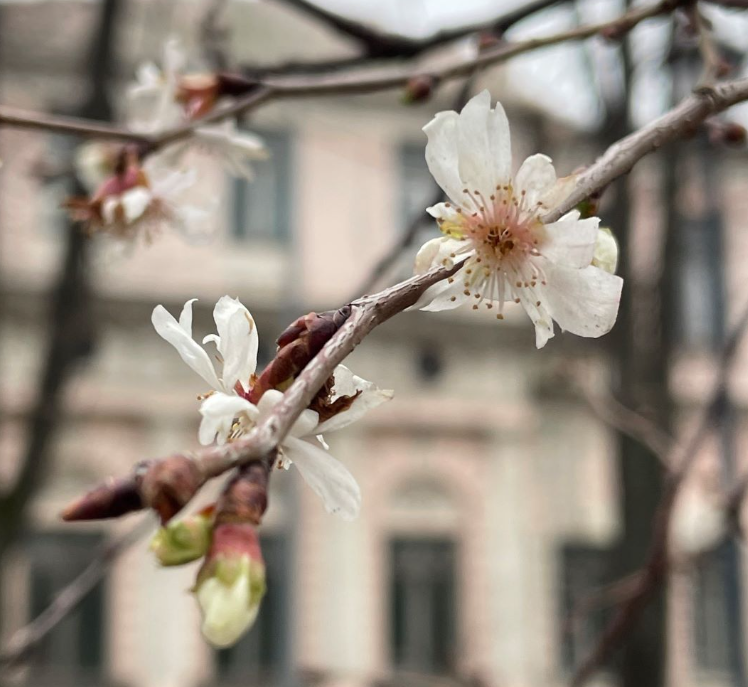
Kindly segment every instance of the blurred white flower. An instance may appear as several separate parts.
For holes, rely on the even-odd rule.
[[[727,531],[728,521],[725,502],[719,491],[708,484],[698,481],[683,487],[676,502],[670,524],[669,541],[671,553],[675,556],[692,557],[712,550],[719,544]]]
[[[542,347],[554,334],[553,319],[564,329],[580,336],[597,337],[608,332],[616,321],[623,280],[592,264],[598,239],[599,218],[582,219],[574,210],[552,224],[543,224],[539,218],[568,194],[576,181],[570,177],[557,179],[551,160],[540,153],[527,158],[513,178],[511,172],[512,160],[508,119],[499,103],[492,110],[490,94],[485,90],[471,99],[461,112],[441,112],[423,129],[427,135],[426,158],[430,171],[451,201],[428,208],[445,236],[425,243],[416,257],[415,270],[418,275],[439,265],[452,266],[456,260],[466,260],[454,276],[429,288],[414,307],[430,311],[453,309],[465,303],[496,310],[496,317],[503,320],[505,303],[512,300],[522,305],[535,325],[537,348]],[[610,265],[615,242],[606,245],[606,267]]]
[[[253,318],[247,309],[237,300],[224,295],[216,304],[214,314],[218,334],[205,337],[203,343],[214,342],[222,362],[222,371],[219,377],[207,353],[192,337],[192,300],[186,303],[178,321],[160,305],[153,310],[152,321],[158,334],[175,347],[184,361],[208,383],[212,390],[202,401],[200,411],[202,418],[199,430],[199,439],[203,446],[216,441],[220,444],[233,440],[249,432],[270,413],[283,397],[282,392],[272,389],[265,392],[256,405],[248,400],[257,364],[258,337]],[[285,469],[295,464],[310,487],[321,497],[328,512],[340,514],[344,519],[356,518],[360,509],[361,494],[357,483],[348,470],[328,453],[321,434],[343,428],[361,418],[366,412],[390,399],[392,394],[355,375],[344,366],[340,365],[335,369],[331,404],[340,398],[350,398],[342,411],[321,422],[316,411],[308,409],[303,411],[280,446],[278,464]]]
[[[205,74],[184,75],[184,71],[187,60],[177,40],[171,39],[165,45],[161,70],[153,63],[144,64],[138,69],[136,82],[127,90],[128,112],[127,122],[132,130],[145,134],[155,134],[203,116],[221,105],[219,98],[219,84],[215,75]],[[224,122],[202,126],[196,129],[191,140],[183,144],[177,144],[167,153],[175,162],[193,145],[216,159],[229,173],[251,179],[253,171],[250,163],[268,158],[269,154],[261,138],[253,133],[240,131],[235,118],[227,118]]]
[[[165,227],[172,227],[190,238],[206,234],[210,209],[190,204],[188,194],[198,178],[194,171],[185,171],[163,166],[157,158],[148,159],[142,166],[132,157],[122,172],[116,173],[105,180],[91,198],[69,198],[65,205],[74,219],[85,222],[92,233],[102,232],[121,239],[134,239],[141,236],[150,241],[158,231]]]

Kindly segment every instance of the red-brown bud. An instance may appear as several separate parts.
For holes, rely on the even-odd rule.
[[[299,318],[281,333],[277,341],[279,349],[275,357],[255,382],[249,395],[249,400],[256,404],[267,389],[278,389],[284,391],[290,384],[346,321],[350,315],[352,310],[349,304],[337,310],[320,313],[311,313]]]
[[[432,75],[423,74],[410,78],[405,87],[400,101],[406,104],[410,104],[424,102],[431,97],[438,82],[438,80]]]
[[[141,493],[144,503],[158,513],[164,524],[183,508],[203,485],[205,480],[198,466],[194,460],[186,456],[180,455],[174,455],[162,461],[157,462],[150,466],[143,476],[141,486]]]
[[[116,518],[131,512],[140,510],[144,507],[138,487],[138,481],[135,476],[122,479],[116,479],[112,478],[73,502],[64,509],[61,516],[64,521],[82,521],[112,518]]]

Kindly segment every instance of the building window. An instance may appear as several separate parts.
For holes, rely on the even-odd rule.
[[[715,211],[703,217],[695,218],[684,216],[679,217],[676,239],[679,255],[677,261],[678,324],[682,342],[689,347],[712,349],[717,346],[722,326],[721,290],[722,278],[721,240],[722,228],[720,217]]]
[[[105,635],[105,594],[104,583],[99,583],[83,600],[77,609],[65,618],[58,627],[44,638],[30,662],[29,685],[77,686],[101,685]],[[30,537],[26,548],[30,566],[28,611],[30,618],[35,618],[50,605],[59,591],[79,575],[88,564],[103,539],[100,534],[86,533],[36,533]]]
[[[565,670],[571,671],[585,659],[593,647],[604,628],[609,614],[604,609],[595,609],[576,618],[575,613],[581,600],[606,584],[609,549],[580,544],[568,544],[562,547],[560,554],[560,611],[561,661]]]
[[[454,541],[442,539],[397,538],[391,544],[391,648],[393,665],[398,670],[426,674],[454,674],[456,654],[455,553]]]
[[[424,154],[424,145],[407,143],[401,146],[399,157],[400,214],[396,220],[402,231],[406,231],[415,217],[422,217],[418,230],[409,250],[404,251],[401,259],[402,271],[398,276],[405,278],[413,275],[413,261],[420,246],[428,240],[440,236],[435,221],[426,215],[425,210],[434,200],[438,188],[427,167]]]
[[[257,162],[254,166],[255,178],[250,181],[243,178],[233,179],[234,189],[234,215],[232,229],[233,237],[238,240],[257,241],[283,244],[287,242],[291,234],[292,193],[291,184],[292,154],[290,137],[287,133],[275,132],[263,132],[261,135],[270,154],[270,159]]]
[[[726,581],[728,546],[722,546],[704,557],[694,571],[694,597],[693,626],[696,661],[699,668],[706,671],[728,673],[730,665],[729,655],[727,593],[725,585]]]
[[[287,572],[289,568],[287,557],[287,542],[281,536],[263,536],[260,541],[266,568],[267,592],[262,602],[258,616],[252,628],[236,645],[216,652],[216,669],[219,685],[270,685],[280,683],[282,665],[287,659],[288,616],[287,607]]]

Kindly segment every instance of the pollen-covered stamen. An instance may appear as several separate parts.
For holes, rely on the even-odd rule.
[[[502,320],[504,302],[509,299],[518,302],[520,290],[533,289],[540,283],[545,283],[545,274],[535,258],[539,256],[544,237],[543,226],[538,217],[536,208],[531,207],[523,190],[516,194],[512,184],[496,185],[494,192],[488,195],[479,190],[463,189],[462,206],[463,211],[457,219],[439,222],[442,231],[448,235],[453,235],[455,225],[464,239],[466,250],[473,252],[473,256],[467,261],[461,275],[464,288],[463,295],[474,297],[473,310],[484,304],[488,309],[498,304],[498,317]]]

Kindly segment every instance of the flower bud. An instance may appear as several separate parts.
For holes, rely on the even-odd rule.
[[[178,520],[171,521],[160,529],[154,536],[149,546],[162,566],[174,566],[189,563],[205,555],[210,545],[212,524],[212,514],[210,510],[205,510],[194,515]]]
[[[437,80],[434,76],[424,74],[415,76],[408,80],[401,99],[404,104],[409,104],[423,102],[429,99],[433,93]]]
[[[593,258],[591,264],[611,274],[615,274],[618,260],[618,244],[611,230],[606,227],[601,227],[598,232]]]
[[[219,524],[214,531],[210,551],[198,575],[194,591],[201,610],[203,621],[201,630],[206,640],[216,647],[222,648],[233,645],[254,624],[265,589],[265,567],[256,530],[252,525],[241,523]]]

